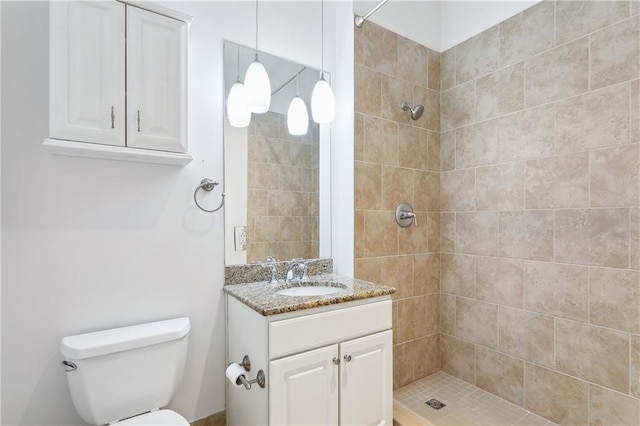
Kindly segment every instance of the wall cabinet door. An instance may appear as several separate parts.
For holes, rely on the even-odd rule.
[[[340,344],[341,363],[340,390],[340,425],[392,425],[393,421],[392,345],[392,330],[382,332],[345,342]]]
[[[115,1],[63,1],[50,3],[50,138],[121,146],[125,146],[125,46],[124,27],[125,5]]]
[[[176,152],[187,152],[187,24],[181,21],[134,7],[127,7],[127,146],[131,147]]]
[[[269,425],[338,425],[338,377],[339,371],[338,366],[334,364],[333,359],[338,357],[338,344],[329,346],[270,362],[268,382],[269,386]]]

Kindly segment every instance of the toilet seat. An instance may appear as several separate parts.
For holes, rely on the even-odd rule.
[[[114,424],[118,426],[122,425],[133,426],[189,426],[189,422],[176,412],[166,409],[163,409],[155,411],[132,417]]]

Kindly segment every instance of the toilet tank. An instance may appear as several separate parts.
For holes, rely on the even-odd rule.
[[[65,360],[74,364],[77,368],[66,373],[73,402],[78,413],[87,422],[93,425],[101,425],[140,414],[169,404],[183,376],[187,353],[188,333],[190,329],[189,317],[174,319],[112,329],[77,335],[63,338],[60,349]]]

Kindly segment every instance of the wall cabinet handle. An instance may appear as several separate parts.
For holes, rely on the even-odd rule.
[[[352,359],[351,355],[347,354],[348,355],[344,355],[344,358],[346,362],[350,362]]]
[[[340,363],[340,359],[336,357],[333,358],[333,362],[335,365],[339,365]]]
[[[111,106],[111,128],[114,129],[115,127],[115,115],[114,106]]]
[[[137,131],[140,132],[141,130],[141,119],[140,110],[138,110],[137,113]]]

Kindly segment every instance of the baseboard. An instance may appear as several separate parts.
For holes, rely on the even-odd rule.
[[[189,424],[192,426],[226,426],[226,411],[222,411],[217,413],[212,414],[204,418],[194,421]]]
[[[417,415],[400,404],[394,403],[393,409],[394,413],[394,424],[401,426],[431,426],[431,424],[421,417]],[[226,426],[226,411],[222,411],[192,422],[190,426]]]

